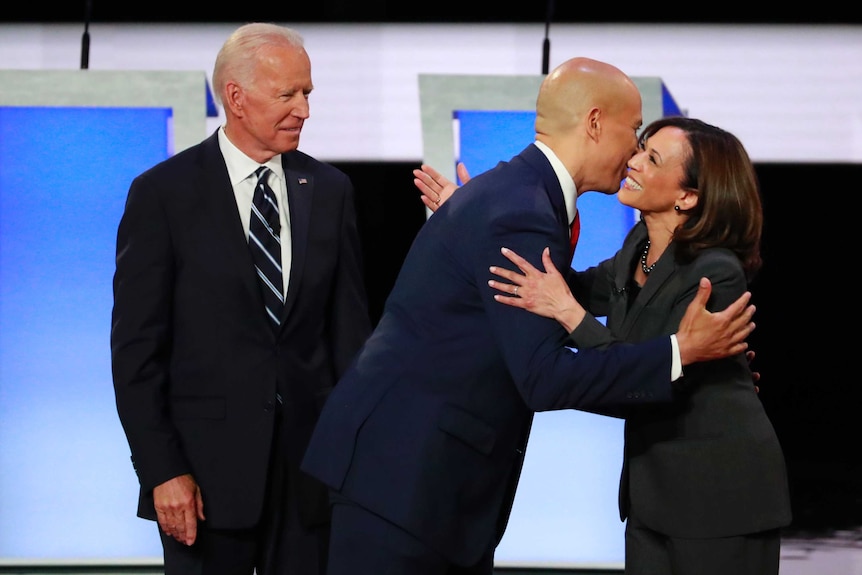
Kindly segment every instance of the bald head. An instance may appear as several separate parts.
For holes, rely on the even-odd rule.
[[[642,103],[638,88],[628,76],[615,66],[585,57],[577,57],[566,61],[554,69],[542,82],[537,99],[535,128],[536,139],[548,145],[563,163],[574,180],[579,192],[593,190],[615,194],[626,171],[626,163],[636,151],[637,134],[642,122]]]
[[[553,137],[570,130],[585,119],[591,109],[598,108],[612,114],[616,112],[620,106],[631,105],[633,99],[637,99],[637,105],[640,106],[640,95],[633,81],[619,69],[607,63],[583,57],[577,57],[566,61],[554,69],[545,79],[541,85],[536,104],[536,133]]]

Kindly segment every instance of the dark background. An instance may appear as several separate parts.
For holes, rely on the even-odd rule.
[[[785,451],[791,484],[795,520],[788,531],[817,534],[862,526],[862,471],[857,413],[860,400],[858,367],[854,363],[858,339],[850,319],[856,317],[852,270],[861,255],[849,232],[859,226],[858,202],[852,199],[862,179],[862,164],[800,163],[757,163],[766,216],[763,243],[764,268],[752,284],[757,326],[749,345],[757,353],[753,368],[761,373],[760,396],[774,424]],[[749,25],[754,24],[861,24],[862,15],[852,14],[851,3],[779,4],[771,13],[748,2],[725,2],[715,5],[719,11],[703,15],[708,8],[673,10],[658,4],[640,4],[633,10],[605,2],[517,2],[514,8],[497,3],[489,13],[487,0],[437,0],[431,3],[335,0],[300,3],[269,3],[261,9],[177,1],[109,2],[80,0],[50,7],[37,2],[18,2],[1,10],[0,21],[24,23],[82,23],[88,18],[96,35],[98,23],[239,23],[251,21],[274,21],[299,26],[305,23],[535,23],[543,29],[550,18],[549,35],[553,45],[554,23],[633,23]],[[357,189],[360,230],[364,244],[371,309],[376,321],[406,252],[425,215],[410,173],[421,161],[414,162],[341,162],[336,164],[350,175]],[[849,265],[838,268],[832,262],[843,255]],[[635,39],[648,49],[649,37]]]
[[[730,0],[703,6],[679,4],[674,7],[659,3],[640,3],[624,7],[622,3],[584,2],[569,0],[507,3],[484,0],[437,0],[423,3],[406,0],[314,0],[303,2],[260,3],[259,7],[233,3],[203,3],[184,0],[145,0],[137,2],[119,2],[115,0],[78,0],[55,3],[49,8],[45,3],[13,1],[3,8],[0,21],[41,22],[83,22],[88,12],[93,22],[107,23],[180,22],[184,23],[269,21],[290,23],[545,23],[550,15],[552,22],[579,23],[794,24],[832,24],[859,23],[862,19],[852,3],[831,0],[814,4],[784,2],[771,7],[742,0]]]

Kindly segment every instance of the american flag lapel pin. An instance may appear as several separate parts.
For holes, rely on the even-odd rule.
[[[298,177],[298,182],[300,185],[309,183],[308,182],[307,178],[301,177],[299,179]]]

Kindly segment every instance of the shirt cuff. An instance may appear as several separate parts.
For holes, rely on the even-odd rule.
[[[677,339],[675,333],[670,336],[671,340],[672,352],[672,362],[671,381],[675,381],[683,376],[682,369],[681,358]]]

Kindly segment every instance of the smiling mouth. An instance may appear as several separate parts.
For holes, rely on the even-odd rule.
[[[637,191],[642,191],[643,187],[630,177],[628,175],[625,179],[625,187]]]

